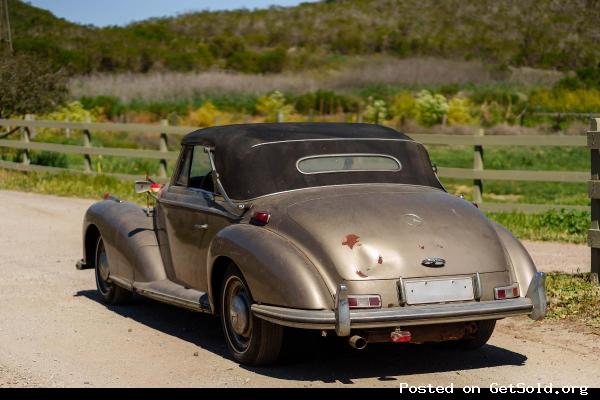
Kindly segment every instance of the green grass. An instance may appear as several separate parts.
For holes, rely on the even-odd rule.
[[[114,178],[106,176],[98,176],[66,174],[51,174],[31,172],[21,172],[8,170],[0,168],[0,190],[12,190],[55,195],[69,197],[74,197],[96,199],[101,199],[104,193],[109,192],[124,200],[135,201],[140,201],[140,196],[135,194],[133,187],[133,182],[124,181]]]
[[[554,273],[547,274],[546,287],[549,303],[547,319],[569,319],[578,320],[593,328],[595,331],[600,332],[600,286],[592,281],[590,273],[576,274]]]

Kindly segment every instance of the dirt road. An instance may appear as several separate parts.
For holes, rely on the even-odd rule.
[[[479,385],[519,383],[565,385],[599,385],[600,341],[597,336],[567,331],[564,325],[555,323],[534,323],[525,318],[501,321],[488,345],[479,351],[467,353],[431,346],[401,345],[372,345],[362,352],[354,351],[344,344],[311,337],[299,337],[292,345],[296,352],[280,365],[267,368],[242,367],[229,359],[217,320],[140,298],[130,306],[111,308],[100,304],[95,292],[93,271],[75,271],[74,264],[81,255],[81,219],[91,201],[0,191],[0,386],[160,386],[275,387],[302,386],[397,387],[401,384]],[[586,246],[528,243],[541,269],[589,269]]]

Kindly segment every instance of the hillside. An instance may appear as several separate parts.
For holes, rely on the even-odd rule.
[[[190,13],[168,18],[151,19],[121,27],[98,28],[71,23],[19,0],[9,0],[16,52],[45,56],[74,74],[101,72],[168,70],[187,71],[220,68],[252,73],[279,72],[283,70],[301,70],[319,68],[325,65],[343,63],[348,56],[379,54],[401,57],[429,56],[467,60],[479,60],[496,65],[501,69],[508,65],[543,68],[572,69],[600,62],[600,49],[596,44],[600,34],[598,23],[600,0],[504,0],[345,0],[308,3],[288,8],[274,7],[264,10],[247,10]]]

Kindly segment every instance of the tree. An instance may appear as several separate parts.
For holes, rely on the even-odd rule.
[[[24,55],[0,57],[0,118],[3,118],[31,113],[44,113],[63,103],[67,96],[68,92],[65,81],[65,77],[61,71],[55,71],[47,61],[35,57]]]

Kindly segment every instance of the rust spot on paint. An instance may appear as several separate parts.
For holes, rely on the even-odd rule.
[[[351,250],[359,241],[359,239],[360,237],[354,234],[348,234],[344,239],[344,241],[342,241],[342,245],[348,246]]]
[[[387,305],[388,308],[392,308],[395,306],[391,303]]]
[[[359,277],[363,278],[367,278],[369,276],[365,275],[362,271],[357,270],[356,273]]]
[[[383,262],[383,257],[380,255],[377,262],[378,264],[382,264]]]
[[[425,246],[423,245],[419,245],[419,248],[423,250]]]

